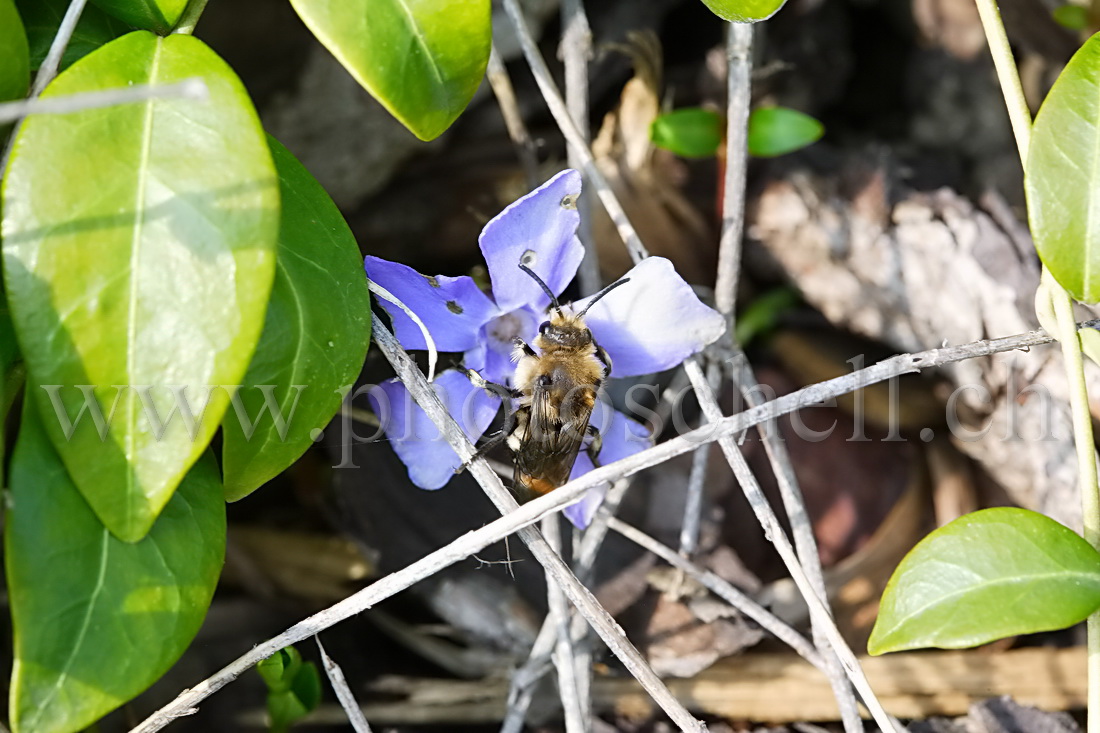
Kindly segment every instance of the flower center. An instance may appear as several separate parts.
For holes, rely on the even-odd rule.
[[[510,354],[513,348],[514,339],[518,337],[523,338],[535,330],[535,317],[526,310],[520,309],[498,316],[485,325],[485,334],[487,338],[487,345],[494,350],[506,354]]]

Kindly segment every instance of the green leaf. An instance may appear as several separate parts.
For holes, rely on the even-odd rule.
[[[106,531],[68,478],[33,409],[26,409],[11,468],[11,508],[6,512],[5,557],[14,631],[14,662],[10,703],[12,730],[40,733],[80,730],[149,687],[176,661],[198,631],[211,599],[224,558],[226,521],[216,463],[209,453],[194,466],[148,535],[137,544],[122,543]]]
[[[43,388],[35,391],[48,433],[85,498],[104,524],[119,538],[135,542],[145,534],[189,467],[202,453],[224,415],[232,385],[240,384],[260,335],[273,277],[279,212],[277,180],[266,139],[242,85],[227,65],[199,40],[182,34],[163,38],[141,31],[119,38],[74,64],[51,85],[46,96],[202,77],[210,90],[209,101],[159,100],[28,119],[17,139],[3,190],[4,275],[11,311],[29,372]],[[80,413],[87,403],[79,385],[91,385],[100,414]],[[92,418],[105,417],[103,438]]]
[[[1079,31],[1085,30],[1088,26],[1088,8],[1079,5],[1067,4],[1055,8],[1052,12],[1053,19],[1068,30]]]
[[[1064,628],[1083,620],[1100,606],[1100,556],[1081,536],[1042,514],[1015,508],[993,508],[966,515],[926,536],[902,561],[888,583],[868,645],[871,654],[925,647],[956,648],[969,647],[1012,635]]]
[[[312,32],[364,88],[421,140],[432,140],[447,129],[467,106],[481,81],[488,61],[491,38],[490,0],[291,0],[293,7]]]
[[[307,450],[317,432],[329,423],[362,368],[370,336],[370,298],[359,249],[349,227],[323,188],[283,145],[269,137],[281,188],[282,211],[275,279],[262,336],[241,388],[223,422],[224,444],[222,453],[227,500],[239,500],[286,469]]]
[[[37,69],[45,58],[71,0],[16,0],[16,4],[23,19],[28,39],[32,69]],[[60,68],[65,69],[79,59],[101,46],[130,31],[130,27],[93,6],[86,5],[62,57]]]
[[[757,157],[774,157],[792,152],[809,145],[821,138],[824,132],[824,126],[812,117],[792,109],[781,107],[763,107],[753,110],[750,116],[748,134],[748,147],[750,155]]]
[[[289,689],[294,677],[303,663],[300,654],[295,647],[289,646],[264,659],[257,663],[256,668],[270,691],[277,692],[282,692]]]
[[[28,41],[21,18],[12,0],[0,0],[0,102],[10,100],[19,99],[25,96],[29,87],[30,75]],[[4,136],[0,136],[1,144]]]
[[[0,291],[0,467],[4,466],[4,458],[6,450],[6,425],[8,416],[17,395],[24,382],[25,373],[14,330],[4,295]],[[5,485],[3,472],[0,468],[0,488]]]
[[[321,697],[321,682],[317,667],[311,662],[303,662],[295,647],[287,647],[257,664],[257,669],[269,688],[267,705],[273,733],[284,731],[293,723],[317,707]]]
[[[660,116],[653,121],[650,128],[650,136],[653,143],[657,146],[684,157],[695,158],[710,157],[716,153],[722,140],[723,130],[723,118],[714,111],[698,108],[684,108]]]
[[[22,365],[22,359],[7,304],[2,292],[0,290],[0,458],[2,458],[4,450],[3,432],[4,422],[11,408],[17,393],[22,384],[25,370]]]
[[[188,0],[90,0],[107,13],[134,27],[165,34],[175,26],[187,5]]]
[[[701,0],[714,14],[727,21],[743,23],[765,20],[775,14],[784,4],[786,0]]]
[[[752,300],[736,320],[735,335],[737,343],[744,347],[755,339],[772,332],[776,327],[781,317],[793,309],[799,303],[799,295],[794,289],[785,286],[772,289]]]
[[[1100,301],[1100,211],[1095,204],[1100,187],[1100,35],[1094,35],[1076,53],[1058,77],[1042,105],[1034,123],[1025,174],[1025,187],[1031,231],[1039,255],[1057,281],[1076,299],[1092,303]]]

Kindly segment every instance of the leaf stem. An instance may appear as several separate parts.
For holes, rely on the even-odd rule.
[[[1081,341],[1074,318],[1071,298],[1044,268],[1043,277],[1050,296],[1058,328],[1058,334],[1070,386],[1071,406],[1081,491],[1084,537],[1095,548],[1100,549],[1100,488],[1098,484],[1095,447],[1084,372]],[[1100,612],[1095,612],[1087,619],[1087,655],[1088,685],[1087,689],[1088,733],[1100,733]]]
[[[1074,321],[1071,298],[1044,266],[1042,277],[1055,314],[1070,392],[1070,398],[1082,502],[1084,538],[1095,548],[1100,549],[1100,488],[1097,483],[1096,455],[1084,373],[1080,338]],[[1031,131],[1031,115],[1024,96],[1021,82],[1000,15],[996,0],[975,0],[996,69],[1022,163],[1026,173]],[[1088,675],[1088,733],[1100,733],[1100,611],[1087,620]]]
[[[209,0],[190,0],[176,25],[170,33],[174,34],[191,35]]]
[[[1031,127],[1031,115],[1024,95],[1020,78],[998,7],[996,0],[975,0],[980,17],[993,60],[1022,164],[1026,166],[1030,141]]]

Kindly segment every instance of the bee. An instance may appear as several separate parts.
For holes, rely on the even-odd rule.
[[[628,282],[628,277],[614,282],[597,293],[584,310],[575,313],[570,306],[562,306],[544,281],[524,263],[520,268],[537,282],[551,300],[550,319],[542,323],[532,346],[518,337],[514,341],[513,359],[517,362],[513,388],[489,383],[473,370],[466,371],[474,386],[514,399],[514,412],[507,413],[503,430],[479,448],[475,458],[504,441],[514,457],[513,492],[521,503],[545,494],[567,482],[586,437],[592,438],[587,450],[595,462],[602,440],[597,427],[590,424],[598,390],[611,371],[612,363],[606,351],[598,345],[583,319],[587,311],[610,291]]]

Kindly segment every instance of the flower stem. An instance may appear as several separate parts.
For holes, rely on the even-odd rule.
[[[208,0],[190,0],[176,25],[172,30],[172,34],[178,34],[189,35],[193,33],[195,27],[207,4]]]
[[[1080,338],[1074,321],[1071,298],[1044,266],[1042,277],[1054,311],[1070,390],[1070,398],[1082,504],[1084,537],[1095,548],[1100,549],[1100,488],[1097,481],[1096,455],[1084,373]],[[1031,116],[997,5],[995,0],[975,0],[994,62],[1022,163],[1026,171],[1031,131]],[[1088,689],[1088,733],[1100,733],[1100,611],[1090,616],[1087,621]]]

